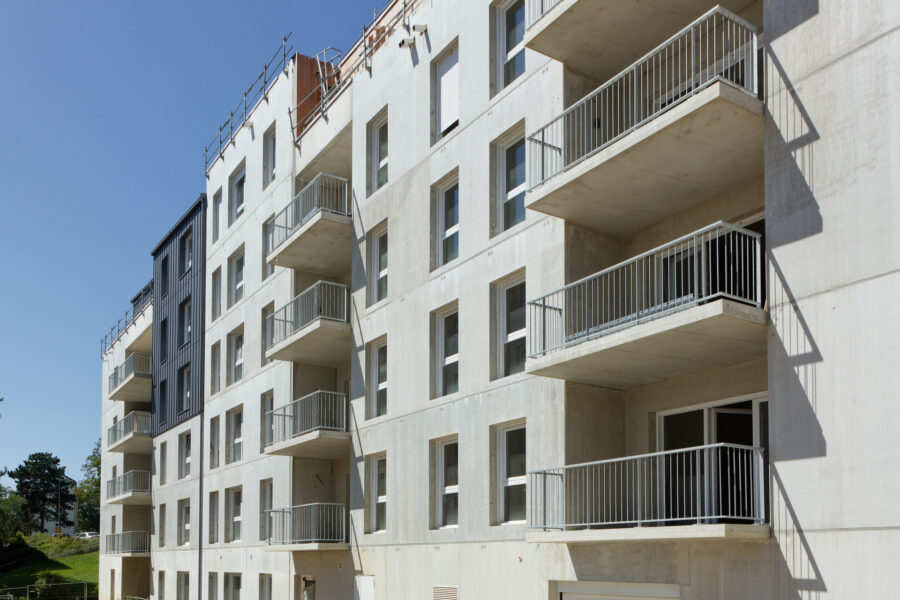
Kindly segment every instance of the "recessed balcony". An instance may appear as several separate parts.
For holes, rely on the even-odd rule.
[[[766,356],[766,315],[762,306],[763,294],[761,238],[757,233],[719,222],[604,270],[528,303],[528,328],[529,354],[525,362],[528,373],[615,389],[628,389],[744,361]]]
[[[526,47],[562,62],[569,68],[598,81],[605,80],[642,56],[678,30],[685,23],[694,20],[710,7],[709,1],[697,0],[526,0],[526,29],[524,40]],[[733,11],[739,11],[752,4],[752,0],[719,0],[718,5]]]
[[[111,504],[136,505],[151,505],[150,485],[151,475],[149,471],[137,470],[131,470],[107,482],[107,490],[106,503]]]
[[[294,198],[274,219],[268,226],[267,235],[269,252],[267,260],[270,264],[328,276],[338,276],[350,272],[353,243],[353,230],[349,200],[349,184],[346,179],[322,173],[298,193]]]
[[[726,10],[716,8],[527,137],[529,187],[526,197],[526,208],[550,214],[610,235],[626,238],[672,215],[757,178],[763,174],[763,106],[758,97],[758,49],[756,28]]]
[[[152,366],[151,353],[134,352],[108,376],[108,390],[110,400],[116,400],[133,402],[137,401],[150,402],[152,390]]]
[[[575,544],[605,542],[667,541],[766,541],[770,536],[770,527],[766,525],[765,490],[766,466],[763,448],[727,443],[716,443],[696,447],[658,452],[529,472],[529,531],[526,541]]]
[[[326,391],[317,391],[266,413],[266,434],[265,453],[275,455],[327,459],[347,458],[350,454],[350,435],[348,431],[348,402],[345,394]]]
[[[116,534],[111,534],[107,535],[105,540],[106,544],[105,549],[105,554],[113,554],[125,557],[150,557],[150,535],[149,531],[129,531]]]
[[[346,518],[345,505],[338,503],[313,503],[266,511],[268,522],[267,549],[285,551],[322,551],[349,550],[349,545],[346,533]]]
[[[148,454],[152,453],[151,421],[149,412],[133,411],[108,429],[108,452],[114,452]]]
[[[348,319],[348,291],[346,286],[320,280],[266,319],[266,358],[329,367],[335,367],[349,362],[352,335]]]

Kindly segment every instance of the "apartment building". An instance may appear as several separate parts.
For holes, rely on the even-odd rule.
[[[896,56],[899,12],[885,3],[790,2],[777,0],[607,2],[602,0],[523,0],[507,2],[392,1],[345,54],[296,55],[287,38],[207,153],[205,368],[199,460],[204,474],[191,485],[192,523],[204,532],[175,563],[153,558],[150,595],[155,598],[258,600],[277,598],[531,598],[536,599],[889,597],[898,582],[889,559],[899,540],[890,501],[900,462],[890,442],[896,419],[883,397],[894,387],[892,333],[900,316],[888,300],[897,284],[892,130],[897,126],[887,98],[896,83],[872,72]]]

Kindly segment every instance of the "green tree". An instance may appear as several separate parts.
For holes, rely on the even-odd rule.
[[[31,518],[26,500],[11,490],[0,485],[0,548],[15,540],[17,532],[29,533],[31,529]]]
[[[78,520],[79,528],[83,531],[99,531],[100,519],[100,492],[101,482],[100,478],[101,456],[101,447],[100,442],[98,438],[91,453],[85,460],[82,466],[82,472],[84,477],[76,489],[76,495],[78,502]]]
[[[62,526],[68,526],[73,524],[68,515],[76,499],[64,469],[60,464],[60,459],[49,452],[32,453],[19,467],[7,473],[16,483],[17,494],[26,500],[33,528],[44,532],[47,521],[52,519]]]

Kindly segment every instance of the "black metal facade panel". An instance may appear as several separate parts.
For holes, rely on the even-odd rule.
[[[205,348],[205,294],[206,196],[202,196],[153,251],[153,337],[152,370],[153,385],[151,411],[152,434],[156,436],[201,413],[203,408]],[[182,411],[178,411],[180,378],[178,373],[186,366],[190,366],[190,401]],[[191,328],[190,339],[182,343],[179,333],[181,326],[181,307],[186,300],[190,300]],[[183,268],[185,238],[189,233],[192,253],[190,268]],[[162,330],[165,321],[167,329],[167,344],[164,352]],[[165,386],[165,402],[159,395]]]

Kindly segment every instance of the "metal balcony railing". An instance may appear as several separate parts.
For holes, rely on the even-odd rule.
[[[295,400],[289,404],[267,412],[265,424],[266,446],[282,442],[315,430],[347,431],[348,402],[345,394],[320,390]]]
[[[106,537],[106,554],[112,554],[141,553],[148,553],[150,550],[150,535],[149,531],[130,531],[117,534],[108,534]]]
[[[312,503],[267,511],[267,544],[335,543],[346,543],[345,508],[343,504],[335,503]]]
[[[342,322],[348,322],[348,295],[346,286],[325,281],[319,281],[308,288],[288,303],[267,317],[266,324],[266,349],[270,348],[318,319],[325,319]]]
[[[723,222],[714,224],[568,285],[528,303],[528,330],[529,356],[534,357],[559,349],[572,346],[648,320],[676,312],[716,298],[726,298],[743,302],[758,307],[762,305],[762,263],[760,234]]]
[[[150,353],[134,352],[108,376],[108,389],[109,394],[125,381],[129,377],[133,375],[147,377],[151,377],[152,362]]]
[[[119,339],[122,334],[144,311],[147,307],[152,305],[152,279],[133,300],[132,306],[100,340],[101,356],[108,348]]]
[[[150,487],[151,475],[149,471],[137,470],[131,470],[111,480],[107,481],[107,500],[112,499],[125,494],[134,492],[143,493],[150,493]]]
[[[112,446],[129,435],[136,435],[147,436],[151,435],[151,428],[150,413],[142,411],[135,411],[130,413],[121,420],[108,429],[108,446]]]
[[[562,0],[526,0],[526,28],[529,29],[534,25],[547,13]]]
[[[757,97],[757,28],[726,9],[715,7],[628,68],[527,137],[529,190],[598,152],[711,84],[722,81]]]
[[[529,473],[529,527],[544,529],[558,529],[612,526],[669,525],[727,522],[762,524],[765,520],[765,462],[762,448],[723,443],[554,468]]]
[[[320,173],[294,197],[292,201],[267,225],[268,249],[270,253],[320,211],[327,211],[339,215],[350,216],[350,206],[348,200],[348,180],[324,173]]]

